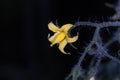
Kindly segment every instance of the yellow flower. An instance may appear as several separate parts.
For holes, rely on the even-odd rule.
[[[78,38],[78,35],[73,37],[72,38],[68,36],[68,30],[72,27],[74,26],[71,24],[66,24],[64,25],[60,28],[55,25],[51,22],[48,24],[48,28],[55,33],[54,34],[54,35],[48,38],[48,39],[51,43],[50,47],[51,45],[51,47],[56,44],[59,44],[59,47],[58,47],[61,52],[65,54],[69,54],[70,53],[66,53],[64,50],[64,49],[67,44],[67,43],[71,43],[75,42]]]

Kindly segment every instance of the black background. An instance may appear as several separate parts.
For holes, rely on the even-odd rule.
[[[88,20],[89,18],[96,19],[95,17],[96,15],[99,20],[99,17],[103,16],[109,16],[114,15],[115,11],[111,9],[106,7],[104,4],[105,2],[114,3],[115,3],[115,0],[1,0],[0,3],[0,20],[1,18],[0,27],[0,80],[64,80],[65,76],[69,73],[72,67],[76,62],[77,58],[77,54],[72,54],[71,56],[65,55],[64,55],[58,50],[56,46],[55,46],[51,48],[47,38],[48,33],[52,33],[48,30],[47,24],[51,21],[55,22],[55,20],[58,20],[58,24],[61,25],[68,23],[72,23],[74,24],[78,19],[79,17],[79,20]]]

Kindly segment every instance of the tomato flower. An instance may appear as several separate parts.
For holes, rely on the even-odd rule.
[[[67,44],[68,43],[72,43],[78,40],[78,35],[77,35],[73,37],[72,38],[68,36],[68,31],[74,26],[71,24],[66,24],[64,25],[60,28],[55,25],[51,22],[48,24],[48,28],[53,32],[54,32],[54,35],[50,37],[48,37],[48,39],[51,43],[50,47],[51,45],[51,47],[56,44],[59,44],[59,47],[58,47],[60,51],[64,54],[69,54],[71,53],[66,53],[64,50],[64,49]]]

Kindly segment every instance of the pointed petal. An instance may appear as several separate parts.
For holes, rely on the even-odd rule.
[[[64,25],[60,28],[60,30],[65,32],[67,34],[69,29],[74,26],[71,24],[66,24]]]
[[[72,43],[78,40],[78,36],[78,35],[71,38],[67,36],[66,39],[68,43]]]
[[[52,31],[55,32],[59,31],[59,28],[51,22],[48,24],[48,28]]]
[[[60,42],[59,46],[59,50],[64,54],[69,54],[65,52],[64,49],[67,44],[67,42],[65,38],[64,40]]]
[[[64,32],[60,32],[57,36],[57,33],[55,36],[57,37],[54,37],[54,39],[52,41],[51,47],[52,46],[57,43],[61,42],[65,37],[65,33]]]
[[[52,37],[51,35],[51,38],[49,33],[48,39],[52,44],[55,39],[57,35],[59,35],[60,32],[56,32]]]

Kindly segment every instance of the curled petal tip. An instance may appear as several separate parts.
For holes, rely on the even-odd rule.
[[[67,54],[64,50],[65,46],[67,45],[67,41],[66,40],[62,40],[64,41],[61,41],[59,45],[59,49],[63,54]]]
[[[68,29],[69,31],[71,27],[72,27],[74,26],[71,24],[66,24],[64,25],[59,29],[65,32],[67,35]]]
[[[78,35],[71,38],[69,37],[67,37],[67,41],[70,43],[72,43],[78,40]]]

